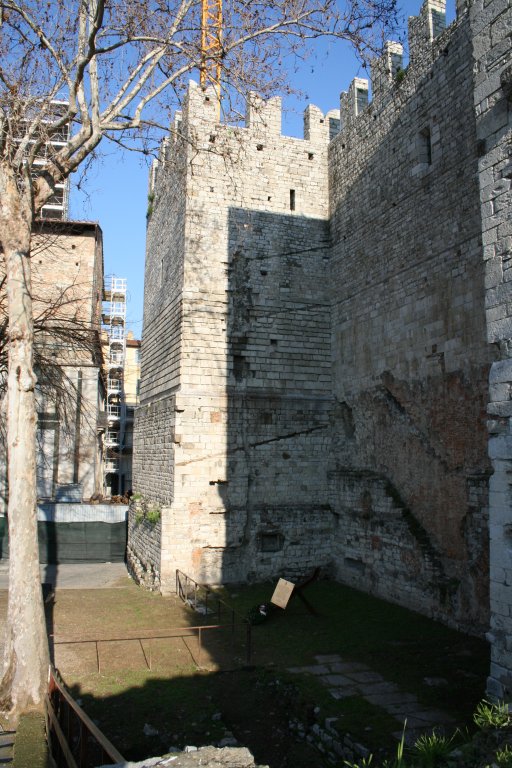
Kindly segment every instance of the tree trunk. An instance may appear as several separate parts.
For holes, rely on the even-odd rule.
[[[3,675],[0,685],[0,710],[9,713],[14,720],[26,709],[43,707],[49,659],[39,568],[36,505],[36,424],[35,389],[36,379],[33,369],[33,325],[30,272],[30,241],[32,217],[31,199],[25,200],[13,177],[3,166],[0,170],[0,241],[5,261],[9,325],[9,352],[7,398],[7,441],[9,500],[8,507],[10,556],[9,563],[9,587]]]

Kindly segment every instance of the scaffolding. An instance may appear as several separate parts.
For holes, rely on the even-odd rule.
[[[103,299],[102,328],[108,340],[108,348],[106,354],[106,370],[107,394],[106,403],[107,429],[105,433],[104,489],[109,493],[113,489],[118,493],[119,485],[120,461],[122,454],[126,415],[123,383],[126,351],[126,311],[127,279],[109,275],[105,280]]]

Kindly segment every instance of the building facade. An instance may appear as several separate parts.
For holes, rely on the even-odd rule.
[[[103,278],[102,230],[96,223],[48,220],[40,220],[35,227],[32,240],[32,291],[35,330],[34,363],[37,377],[36,404],[38,415],[37,438],[37,492],[39,501],[86,500],[102,490],[103,432],[106,425],[104,410],[104,388],[101,370],[100,319]],[[5,510],[7,494],[6,461],[1,463],[3,505]]]
[[[511,11],[505,3],[459,5],[455,22],[445,29],[443,2],[427,0],[409,25],[410,64],[404,69],[401,46],[391,42],[372,68],[372,101],[368,100],[368,82],[356,77],[337,110],[324,115],[311,105],[305,113],[304,140],[281,136],[280,100],[250,103],[244,129],[217,124],[215,94],[192,86],[151,177],[153,204],[148,228],[140,405],[136,418],[133,489],[162,512],[159,524],[142,528],[130,523],[129,559],[140,578],[165,590],[173,589],[175,568],[210,583],[296,576],[321,565],[338,579],[480,635],[490,629],[494,656],[489,688],[501,696],[510,692],[509,614],[512,571],[506,543],[511,516],[509,488],[510,295],[507,267],[510,250],[511,40]]]

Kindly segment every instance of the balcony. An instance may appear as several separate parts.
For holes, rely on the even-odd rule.
[[[110,279],[107,278],[107,280],[104,291],[104,301],[112,301],[116,295],[119,296],[125,296],[127,289],[127,278],[122,278],[110,277]]]

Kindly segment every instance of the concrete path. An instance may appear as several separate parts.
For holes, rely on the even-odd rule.
[[[129,578],[125,563],[79,563],[81,564],[40,565],[41,583],[50,583],[54,587],[62,589],[98,589],[124,586]],[[8,588],[8,561],[0,560],[0,590]]]
[[[415,694],[402,691],[397,684],[385,680],[381,675],[362,663],[344,660],[337,654],[315,656],[316,664],[311,666],[289,668],[288,672],[301,674],[305,673],[315,675],[328,688],[332,698],[341,699],[360,695],[373,705],[380,707],[396,719],[403,730],[404,720],[407,720],[406,736],[408,743],[412,742],[422,733],[440,726],[454,726],[455,722],[451,716],[439,710],[427,708],[421,704]],[[395,732],[396,738],[401,738],[402,730]]]

